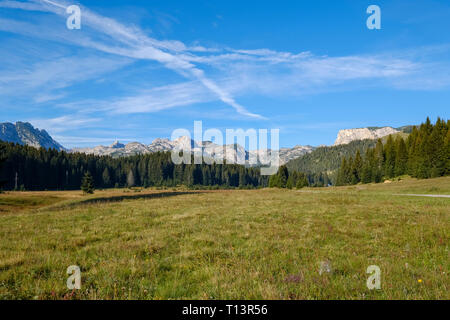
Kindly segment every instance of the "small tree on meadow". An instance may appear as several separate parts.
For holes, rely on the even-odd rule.
[[[82,180],[81,189],[85,194],[93,194],[95,189],[94,185],[94,181],[92,175],[88,172],[86,172]]]

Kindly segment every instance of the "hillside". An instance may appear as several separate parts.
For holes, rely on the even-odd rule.
[[[359,140],[353,141],[347,144],[343,144],[335,146],[329,146],[319,147],[307,154],[299,158],[289,161],[286,165],[290,171],[294,171],[303,172],[311,174],[318,174],[326,171],[328,175],[334,182],[337,171],[341,163],[342,157],[353,156],[358,150],[362,153],[368,148],[374,147],[376,144],[376,140],[365,139],[367,140]]]

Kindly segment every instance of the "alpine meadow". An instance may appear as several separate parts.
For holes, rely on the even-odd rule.
[[[93,306],[102,308],[100,300],[115,300],[102,306],[110,311],[158,311],[168,319],[291,319],[310,307],[318,316],[345,306],[347,315],[366,300],[450,300],[450,103],[450,9],[449,1],[401,0],[366,2],[345,0],[285,1],[136,1],[0,0],[0,279],[0,304],[21,299],[22,303],[55,306],[58,300],[71,300],[63,307],[81,311],[82,300],[94,300]],[[417,311],[412,303],[406,309]],[[353,300],[344,303],[330,300]]]

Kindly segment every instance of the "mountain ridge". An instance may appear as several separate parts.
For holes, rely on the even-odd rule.
[[[220,157],[229,162],[238,162],[237,159],[245,159],[246,163],[253,155],[260,159],[270,156],[271,150],[254,150],[248,151],[243,147],[239,145],[218,145],[209,141],[196,142],[188,137],[181,137],[172,141],[166,138],[157,138],[153,140],[151,144],[146,145],[139,142],[132,142],[124,144],[116,140],[111,145],[107,146],[100,145],[88,148],[74,148],[69,150],[65,148],[51,137],[46,131],[35,128],[28,122],[21,122],[19,121],[14,124],[6,122],[0,124],[0,140],[36,147],[53,148],[59,151],[77,152],[102,156],[123,157],[141,154],[145,154],[157,152],[169,152],[176,147],[183,147],[190,143],[191,149],[200,148],[203,150],[205,157]],[[354,141],[373,140],[392,134],[411,131],[413,126],[404,126],[399,128],[387,127],[373,127],[339,130],[334,146],[345,145]],[[279,153],[281,165],[285,164],[308,154],[321,147],[319,147],[297,145],[291,148],[280,148]]]
[[[21,122],[19,121],[14,124],[8,122],[0,123],[0,140],[36,147],[36,148],[43,147],[49,149],[53,148],[59,151],[67,150],[63,146],[56,141],[44,130],[40,130],[33,127],[30,123],[26,122]]]
[[[334,145],[335,146],[349,143],[356,140],[364,140],[368,139],[373,140],[381,138],[392,134],[396,134],[400,132],[400,131],[391,127],[383,127],[379,128],[375,127],[366,127],[368,128],[347,129],[343,129],[339,131]]]
[[[233,162],[237,163],[239,158],[248,161],[252,156],[263,157],[270,156],[272,150],[256,150],[248,151],[243,147],[237,144],[225,145],[218,145],[210,141],[197,142],[186,136],[171,141],[165,138],[156,138],[151,144],[147,145],[137,142],[131,142],[125,145],[115,141],[111,146],[98,146],[91,148],[74,148],[69,152],[77,152],[98,155],[108,155],[114,157],[130,156],[138,154],[146,154],[156,152],[169,152],[177,147],[182,148],[190,143],[191,151],[195,148],[202,148],[204,156],[212,158],[219,157],[229,162]],[[302,146],[298,145],[292,148],[280,148],[279,152],[280,158],[280,163],[284,164],[291,160],[301,156],[315,149],[313,146]]]

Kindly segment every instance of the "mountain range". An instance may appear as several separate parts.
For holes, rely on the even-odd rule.
[[[237,159],[245,159],[247,162],[251,157],[256,155],[260,157],[264,155],[270,156],[270,149],[267,153],[262,150],[256,150],[248,151],[243,147],[237,144],[231,145],[218,145],[208,141],[198,142],[193,140],[188,137],[181,137],[172,141],[168,139],[160,138],[155,139],[151,144],[147,145],[137,142],[132,142],[127,144],[123,144],[117,141],[108,146],[98,146],[90,148],[75,148],[68,150],[56,141],[44,130],[40,130],[33,127],[30,123],[24,122],[16,122],[16,124],[8,123],[0,123],[0,140],[36,147],[53,148],[59,151],[77,152],[102,156],[106,155],[114,157],[120,157],[151,153],[160,151],[163,152],[171,151],[176,147],[191,145],[191,149],[200,148],[204,151],[205,156],[213,157],[220,156],[229,162],[232,161],[237,162]],[[409,131],[412,126],[407,126],[396,129],[391,127],[375,127],[339,130],[334,146],[345,145],[358,140],[374,140],[392,134]],[[314,151],[316,147],[298,145],[292,148],[281,148],[279,152],[280,160],[280,164],[285,164],[292,160],[299,158]]]
[[[249,160],[251,156],[257,156],[260,158],[265,156],[270,156],[270,151],[265,153],[261,150],[248,151],[243,147],[237,144],[231,145],[219,145],[209,141],[197,142],[185,136],[172,140],[157,138],[151,144],[147,145],[137,142],[132,142],[125,145],[117,141],[109,146],[98,146],[91,148],[75,148],[70,151],[98,155],[108,155],[114,157],[131,156],[131,155],[152,153],[160,151],[167,152],[172,150],[177,147],[181,148],[190,144],[190,149],[201,148],[207,157],[219,157],[230,162],[238,163],[238,159]],[[298,146],[291,148],[281,148],[279,152],[280,158],[280,162],[283,164],[291,160],[299,157],[315,149],[311,146]]]
[[[16,124],[8,123],[0,123],[0,140],[8,142],[19,143],[17,144],[32,146],[37,148],[42,147],[49,149],[52,148],[60,151],[67,150],[57,142],[44,130],[40,130],[33,127],[30,123],[26,122],[16,122]]]

